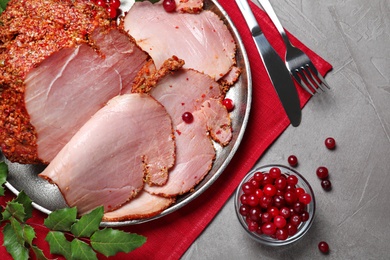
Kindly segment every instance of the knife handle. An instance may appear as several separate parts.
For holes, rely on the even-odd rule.
[[[249,28],[253,37],[254,36],[258,35],[263,33],[262,32],[258,23],[249,5],[247,0],[235,0]]]

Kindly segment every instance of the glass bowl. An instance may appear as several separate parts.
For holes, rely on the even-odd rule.
[[[305,235],[312,225],[315,215],[315,209],[316,207],[314,194],[310,185],[304,177],[296,171],[288,167],[282,165],[278,165],[268,165],[252,169],[243,179],[236,190],[234,201],[236,214],[241,225],[250,237],[262,244],[273,246],[278,246],[287,245],[297,241]],[[274,167],[280,168],[282,174],[283,174],[287,177],[291,175],[296,176],[298,181],[295,187],[298,188],[303,188],[305,192],[310,195],[311,199],[309,203],[304,205],[304,209],[306,216],[302,218],[307,220],[298,224],[295,221],[296,233],[290,235],[286,238],[281,238],[280,235],[278,240],[275,235],[270,235],[262,234],[261,227],[265,223],[270,223],[268,222],[276,223],[275,216],[272,220],[264,222],[258,221],[259,222],[257,231],[252,231],[249,229],[247,219],[251,219],[249,212],[245,217],[240,213],[240,209],[243,204],[241,196],[244,195],[243,186],[251,180],[256,173],[269,173],[270,169]],[[283,207],[294,208],[294,203],[289,204],[286,201],[281,203],[279,198],[279,204],[274,203],[278,200],[272,199],[274,200],[267,208],[259,206],[252,206],[247,205],[247,210],[256,207],[258,212],[262,215],[269,210],[270,207],[281,209]],[[280,217],[278,217],[278,226],[282,227],[283,231],[288,233],[287,224],[284,228],[282,223],[281,225]],[[292,213],[293,209],[291,209],[289,214],[302,216],[302,211],[299,210]],[[291,217],[284,216],[287,223],[292,223]],[[270,215],[281,215],[278,210],[274,210]],[[283,197],[286,190],[285,188],[279,195],[284,194]],[[273,194],[268,188],[267,194]],[[256,229],[256,224],[252,227],[252,229]],[[267,196],[275,198],[278,195],[273,196]],[[281,231],[276,231],[280,234]],[[263,189],[264,192],[267,189]],[[307,218],[307,212],[309,215]]]

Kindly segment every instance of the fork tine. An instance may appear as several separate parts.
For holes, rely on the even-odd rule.
[[[314,95],[314,93],[312,91],[300,77],[298,74],[300,72],[297,70],[294,72],[293,70],[291,74],[293,75],[294,79],[298,82],[301,87],[302,87],[308,92],[312,95]]]
[[[300,69],[296,69],[296,70],[299,74],[302,79],[302,82],[305,82],[306,86],[308,85],[315,91],[313,92],[319,93],[319,91],[317,87],[313,85],[313,83],[308,79],[307,74],[306,72],[305,74],[305,68],[303,67],[298,68]]]
[[[330,89],[330,87],[322,76],[317,70],[313,64],[311,63],[308,64],[308,65],[310,69],[317,77],[321,82],[321,86],[323,84],[325,86],[329,89]]]
[[[321,89],[324,93],[326,91],[320,82],[319,83],[315,76],[313,76],[313,71],[311,71],[310,63],[308,64],[306,64],[303,70],[308,78],[308,81],[312,83],[313,83],[312,86],[316,85],[317,87],[317,89]]]

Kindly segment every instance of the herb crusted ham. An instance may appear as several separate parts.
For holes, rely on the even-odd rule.
[[[105,10],[88,1],[76,0],[55,1],[51,0],[29,0],[25,1],[10,1],[6,10],[2,13],[0,31],[0,60],[3,65],[0,69],[1,78],[0,83],[0,142],[3,153],[10,161],[24,163],[49,163],[62,147],[82,124],[111,98],[124,92],[130,92],[131,84],[137,73],[150,57],[140,49],[126,33],[120,30],[109,19]]]

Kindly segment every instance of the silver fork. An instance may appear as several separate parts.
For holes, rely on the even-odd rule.
[[[286,33],[273,8],[268,0],[257,0],[264,9],[269,16],[284,40],[287,49],[285,62],[286,66],[296,81],[308,92],[312,95],[314,95],[313,91],[318,93],[320,88],[323,91],[330,88],[323,77],[317,70],[309,58],[304,52],[292,45],[287,36]]]

